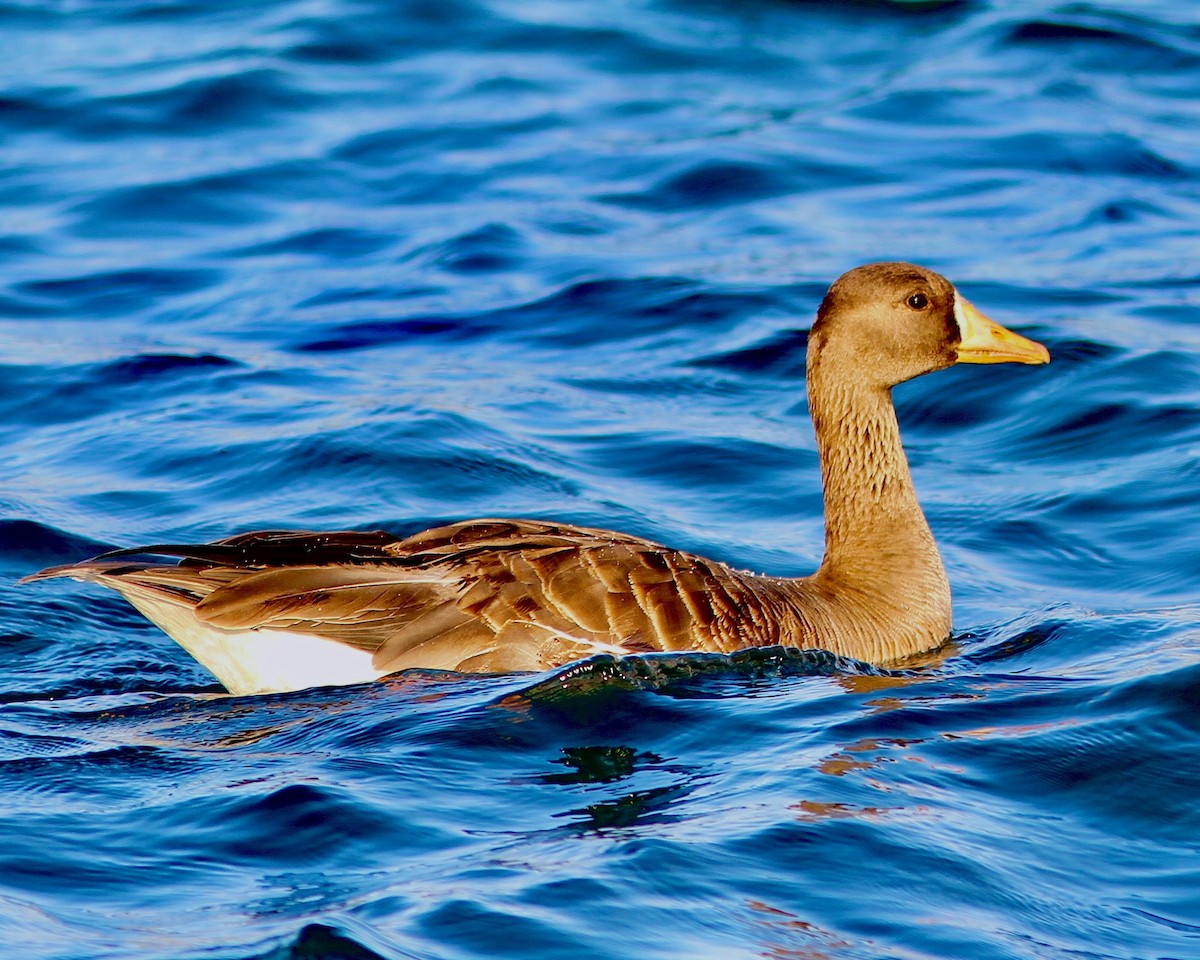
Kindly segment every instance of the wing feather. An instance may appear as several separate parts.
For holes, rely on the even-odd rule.
[[[635,537],[587,528],[537,521],[488,519],[437,527],[400,540],[382,531],[354,532],[257,531],[208,544],[163,544],[119,552],[85,563],[47,569],[31,578],[69,576],[98,582],[130,595],[154,597],[186,610],[199,623],[217,631],[267,631],[320,638],[364,650],[380,672],[416,667],[497,671],[545,668],[596,652],[703,649],[730,650],[756,640],[746,635],[746,621],[759,631],[782,614],[777,600],[761,594],[771,586],[724,566]],[[134,556],[176,557],[176,562],[134,562]]]

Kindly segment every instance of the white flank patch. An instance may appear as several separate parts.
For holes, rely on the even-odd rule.
[[[371,653],[336,641],[311,635],[275,630],[226,630],[203,623],[196,618],[191,608],[155,598],[124,594],[130,603],[177,642],[228,689],[230,693],[241,695],[291,691],[313,687],[361,683],[375,680],[384,675],[373,666]]]

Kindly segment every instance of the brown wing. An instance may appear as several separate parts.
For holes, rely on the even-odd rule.
[[[773,582],[634,537],[601,530],[524,520],[478,520],[435,528],[399,541],[382,532],[317,534],[281,531],[251,533],[206,545],[163,545],[119,554],[152,553],[183,557],[178,565],[121,564],[104,558],[67,568],[53,568],[35,576],[68,575],[157,591],[194,607],[195,617],[212,626],[232,630],[269,628],[316,635],[374,652],[375,667],[382,671],[427,667],[486,672],[543,669],[595,653],[701,649],[721,651],[775,642],[791,608]]]

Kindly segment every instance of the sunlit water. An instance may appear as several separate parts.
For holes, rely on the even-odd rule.
[[[0,4],[0,577],[0,953],[24,960],[476,958],[1200,958],[1200,10],[1185,2],[731,3],[469,0],[236,2],[12,0]],[[946,272],[986,313],[1049,344],[1051,366],[954,369],[902,387],[896,394],[915,477],[955,586],[958,640],[947,656],[896,674],[794,651],[585,665],[556,676],[467,678],[419,673],[371,686],[230,699],[177,647],[111,595],[71,582],[16,588],[19,575],[109,548],[275,527],[417,529],[440,520],[490,515],[548,517],[612,527],[779,575],[811,571],[823,545],[816,457],[803,394],[804,332],[827,282],[854,264],[908,258]]]

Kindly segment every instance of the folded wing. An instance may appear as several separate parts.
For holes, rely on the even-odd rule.
[[[312,533],[292,531],[259,531],[208,544],[164,544],[111,554],[80,564],[51,568],[28,579],[68,576],[113,587],[190,651],[235,693],[371,679],[411,667],[487,672],[540,670],[593,654],[702,649],[724,651],[781,639],[767,635],[786,619],[786,602],[766,582],[708,560],[626,535],[580,527],[523,520],[480,520],[434,528],[403,540],[383,532]],[[315,658],[334,678],[314,680],[298,663],[293,671],[278,664],[292,656]],[[173,563],[134,561],[147,555],[179,558]]]

